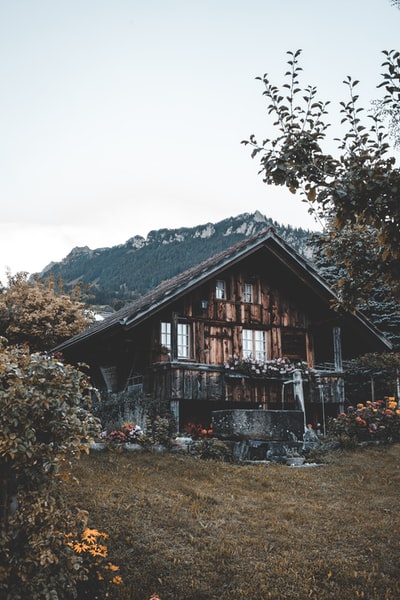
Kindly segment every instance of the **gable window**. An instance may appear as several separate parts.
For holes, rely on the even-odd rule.
[[[243,286],[243,302],[248,303],[253,303],[253,285],[249,283],[244,283]]]
[[[265,331],[243,329],[242,334],[242,348],[243,358],[253,358],[260,361],[266,361],[266,340]]]
[[[189,325],[184,323],[178,323],[177,328],[177,348],[178,358],[190,358],[190,344]]]
[[[169,350],[171,350],[171,323],[167,322],[161,322],[161,326],[160,339],[161,346],[163,346]]]
[[[226,285],[224,280],[217,280],[216,283],[216,298],[225,300],[226,298]]]

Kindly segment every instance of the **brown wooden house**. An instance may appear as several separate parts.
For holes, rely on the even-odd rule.
[[[390,343],[361,313],[337,313],[330,307],[336,296],[313,267],[299,255],[271,228],[253,237],[161,284],[141,298],[57,347],[69,362],[84,362],[90,366],[93,383],[100,389],[113,393],[124,392],[142,385],[143,392],[166,404],[174,414],[180,431],[188,421],[207,425],[211,420],[211,411],[227,408],[262,408],[267,409],[296,408],[290,374],[249,372],[239,368],[227,369],[226,364],[233,355],[248,365],[253,360],[259,363],[285,357],[290,361],[306,363],[313,375],[302,372],[307,420],[321,421],[321,411],[335,416],[344,403],[343,361],[364,353],[390,350]]]

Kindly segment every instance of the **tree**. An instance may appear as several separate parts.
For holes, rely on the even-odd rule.
[[[386,106],[384,100],[375,100],[371,103],[374,105],[375,109],[382,119],[386,124],[390,138],[393,140],[393,144],[396,149],[400,149],[400,106]]]
[[[68,295],[64,290],[61,284],[57,285],[51,277],[45,280],[34,279],[29,281],[27,273],[21,272],[13,276],[10,272],[7,277],[7,286],[0,285],[0,336],[6,337],[10,344],[28,344],[32,351],[48,350],[70,337],[84,330],[92,321],[92,317],[82,301],[83,297],[82,288],[77,285]]]
[[[385,335],[392,342],[394,351],[400,351],[400,305],[394,297],[388,284],[375,276],[378,268],[377,264],[379,260],[376,250],[377,244],[373,231],[353,228],[349,229],[343,228],[342,232],[331,237],[328,224],[324,233],[314,233],[311,240],[313,251],[313,258],[319,271],[332,288],[336,289],[338,295],[348,300],[340,300],[335,304],[338,309],[344,307],[350,309],[357,303],[359,308]],[[361,302],[359,290],[364,285],[365,302]],[[347,265],[351,262],[352,278],[348,277]],[[339,265],[335,263],[335,256],[340,256],[342,261]]]
[[[370,248],[373,242],[374,274],[389,285],[396,297],[400,297],[400,171],[395,166],[395,159],[389,155],[388,133],[379,112],[369,112],[370,126],[363,119],[366,111],[360,106],[356,88],[359,82],[347,77],[344,82],[349,92],[349,101],[340,103],[342,120],[347,129],[342,139],[337,140],[338,156],[334,157],[321,146],[327,139],[327,116],[329,103],[317,99],[317,87],[309,86],[303,90],[300,83],[301,68],[298,61],[302,50],[289,53],[288,69],[285,74],[287,81],[281,90],[271,83],[267,74],[257,79],[263,82],[268,114],[273,116],[278,135],[259,144],[254,134],[242,143],[252,146],[252,157],[260,157],[260,171],[266,184],[285,186],[294,194],[299,191],[310,210],[325,226],[325,246],[329,252],[344,233],[357,244],[360,235],[369,236]],[[366,268],[364,278],[359,254],[347,253],[348,245],[337,243],[332,258],[345,270],[339,290],[340,299],[349,304],[355,304],[354,291],[362,302],[369,294],[371,270]],[[386,51],[381,84],[385,91],[383,102],[387,110],[398,110],[400,103],[400,52]],[[356,278],[361,287],[357,291],[352,283]]]

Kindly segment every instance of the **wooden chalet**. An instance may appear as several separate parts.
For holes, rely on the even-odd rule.
[[[83,362],[89,365],[93,382],[97,388],[115,394],[140,388],[145,395],[167,406],[175,416],[178,428],[182,430],[188,422],[200,423],[206,426],[211,422],[211,411],[229,408],[297,409],[288,374],[247,372],[240,368],[227,369],[226,364],[234,355],[248,364],[252,361],[262,362],[285,357],[291,361],[306,363],[311,373],[302,372],[307,421],[322,421],[322,414],[335,416],[344,404],[343,362],[360,354],[390,350],[390,342],[360,313],[339,313],[332,310],[333,292],[311,264],[297,253],[271,228],[158,285],[139,299],[60,345],[55,350],[63,353],[66,360],[73,363]]]

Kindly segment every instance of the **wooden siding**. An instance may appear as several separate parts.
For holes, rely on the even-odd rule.
[[[222,370],[216,370],[202,369],[194,366],[168,363],[170,364],[153,366],[151,379],[153,384],[152,392],[157,399],[180,400],[213,400],[217,401],[225,399],[224,374]]]
[[[267,275],[257,276],[251,271],[235,268],[218,277],[226,282],[226,299],[217,299],[215,293],[217,279],[212,279],[206,284],[188,294],[171,308],[169,313],[163,313],[155,331],[160,329],[159,323],[164,320],[174,323],[180,322],[189,324],[191,333],[191,349],[190,362],[206,365],[221,365],[233,354],[242,355],[242,329],[265,330],[267,354],[268,359],[284,356],[294,359],[306,360],[311,367],[313,363],[313,341],[308,330],[310,317],[295,303],[295,293],[281,292],[276,285],[268,280]],[[253,285],[253,302],[244,302],[243,291],[245,283]],[[177,355],[172,350],[172,357]]]
[[[286,356],[292,359],[307,360],[309,366],[313,365],[313,339],[308,327],[310,317],[295,303],[295,295],[279,290],[275,282],[269,281],[267,275],[259,276],[244,269],[235,267],[217,278],[225,280],[227,299],[215,298],[216,278],[185,295],[138,329],[136,341],[132,338],[131,345],[136,348],[142,347],[143,352],[132,356],[131,372],[146,374],[146,389],[159,400],[227,401],[277,408],[281,402],[282,388],[281,382],[254,381],[246,378],[235,380],[225,376],[223,365],[232,355],[242,356],[242,333],[244,328],[265,332],[267,359]],[[177,342],[176,329],[178,323],[188,323],[190,332],[190,357],[186,360],[177,358]],[[161,342],[160,335],[162,321],[171,323],[171,347],[167,362],[162,362],[160,351]],[[252,302],[245,302],[243,296],[244,283],[252,285]],[[119,387],[125,389],[122,380]]]
[[[223,369],[216,367],[203,368],[193,365],[187,365],[167,363],[163,364],[153,365],[151,377],[153,387],[151,391],[156,399],[165,400],[213,401],[217,402],[224,401],[243,404],[244,403],[255,404],[259,407],[273,409],[280,409],[283,402],[286,409],[295,408],[294,403],[292,387],[287,385],[283,391],[283,379],[272,379],[253,378],[236,374],[227,374]]]
[[[268,379],[254,379],[247,377],[237,376],[229,376],[225,378],[226,384],[226,400],[232,402],[243,403],[243,402],[255,404],[260,408],[274,410],[279,410],[282,406],[282,398],[285,409],[295,409],[292,388],[285,388],[283,397],[283,380]]]
[[[193,365],[170,364],[160,364],[153,367],[151,377],[153,387],[151,391],[154,398],[159,401],[166,402],[170,401],[216,404],[221,409],[221,403],[227,403],[230,407],[237,405],[242,408],[246,406],[272,410],[292,410],[301,408],[296,405],[293,393],[293,386],[288,384],[290,376],[286,379],[272,378],[253,378],[245,375],[226,373],[223,369],[216,367],[203,368]],[[306,404],[309,409],[314,406],[316,410],[321,406],[322,402],[326,405],[340,407],[343,400],[342,386],[343,378],[341,374],[331,373],[322,375],[317,383],[313,380],[303,379],[303,386]]]

